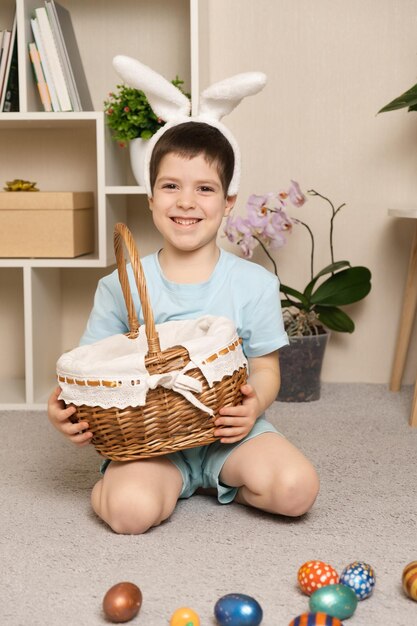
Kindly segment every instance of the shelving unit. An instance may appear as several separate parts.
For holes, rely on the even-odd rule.
[[[57,0],[70,11],[95,111],[75,113],[46,113],[42,110],[27,51],[28,42],[33,41],[29,20],[35,8],[43,5],[43,0],[2,0],[0,7],[0,28],[11,28],[15,9],[17,18],[20,112],[16,113],[0,113],[0,157],[1,187],[7,179],[21,178],[34,181],[42,191],[93,191],[95,198],[95,248],[93,253],[72,259],[0,259],[0,382],[0,409],[32,409],[45,408],[48,396],[55,383],[55,363],[61,353],[77,344],[88,315],[98,278],[108,273],[113,262],[113,226],[118,221],[125,221],[135,234],[142,221],[133,211],[142,211],[146,203],[144,188],[136,185],[130,168],[127,150],[119,147],[106,127],[102,108],[107,95],[120,81],[112,67],[112,58],[117,54],[126,54],[141,60],[169,78],[179,74],[192,94],[193,110],[197,105],[201,70],[199,38],[199,25],[207,5],[207,0],[125,0],[121,3],[104,0],[99,5],[91,0]]]

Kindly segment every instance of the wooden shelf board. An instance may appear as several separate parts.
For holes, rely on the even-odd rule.
[[[417,219],[417,208],[407,207],[403,207],[405,208],[389,209],[388,210],[388,214],[392,217],[409,218],[413,219]]]

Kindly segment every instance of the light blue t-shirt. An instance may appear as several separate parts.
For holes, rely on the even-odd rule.
[[[149,297],[156,324],[174,320],[195,319],[204,315],[224,316],[234,321],[238,334],[243,339],[243,350],[248,358],[266,355],[289,343],[284,328],[280,304],[279,284],[275,275],[260,266],[221,249],[219,259],[208,281],[197,284],[178,284],[167,280],[163,274],[158,259],[158,252],[147,256],[141,260],[145,275]],[[79,345],[88,344],[115,334],[128,332],[128,318],[117,270],[99,281],[95,296],[93,308],[86,328]],[[144,323],[137,289],[134,281],[132,269],[129,264],[128,273],[132,294],[140,324]]]

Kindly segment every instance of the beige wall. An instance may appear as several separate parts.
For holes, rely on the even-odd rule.
[[[208,4],[208,48],[202,55],[211,82],[242,71],[262,70],[269,76],[268,85],[261,94],[246,100],[225,121],[237,136],[243,152],[243,178],[237,211],[242,210],[248,195],[285,188],[292,177],[305,189],[314,188],[338,203],[347,202],[335,224],[335,246],[337,258],[368,266],[373,274],[373,289],[367,299],[349,309],[357,327],[353,335],[333,335],[327,352],[323,375],[325,381],[355,381],[384,383],[388,381],[396,336],[413,222],[393,220],[387,216],[387,209],[414,205],[417,188],[417,114],[401,111],[375,116],[382,106],[417,82],[417,3],[413,0],[315,0],[210,0]],[[276,255],[282,280],[295,287],[303,287],[308,277],[308,241],[304,231],[296,229],[286,247]],[[316,200],[311,200],[296,214],[310,223],[317,235],[318,253],[316,264],[317,270],[329,262],[327,244],[328,210]],[[417,350],[413,349],[409,356],[405,382],[413,382],[417,367]],[[412,342],[417,346],[417,335]]]
[[[263,70],[268,76],[268,85],[262,93],[246,100],[225,120],[238,139],[242,149],[243,173],[237,211],[242,211],[248,194],[284,189],[292,177],[305,189],[314,188],[338,203],[347,202],[336,221],[335,240],[336,258],[368,266],[373,274],[373,289],[367,299],[349,308],[357,327],[353,335],[333,334],[326,356],[323,373],[324,381],[352,381],[386,383],[389,379],[396,336],[413,222],[388,218],[386,209],[413,205],[417,190],[417,114],[401,111],[375,116],[378,109],[417,82],[417,2],[412,0],[213,0],[201,0],[204,29],[201,56],[201,88],[235,73],[250,70]],[[107,271],[86,272],[81,285],[85,297],[73,299],[73,271],[63,271],[63,350],[76,342],[84,327],[97,277]],[[296,230],[285,247],[276,255],[282,280],[295,287],[303,288],[309,276],[309,243],[304,230]],[[328,210],[317,201],[311,199],[297,215],[311,224],[317,237],[316,270],[329,262],[327,242]],[[131,207],[128,221],[138,235],[139,249],[143,255],[160,245],[146,207]],[[417,336],[415,332],[404,381],[413,383],[417,369]],[[221,245],[237,252],[222,238]],[[260,253],[255,260],[264,262]]]

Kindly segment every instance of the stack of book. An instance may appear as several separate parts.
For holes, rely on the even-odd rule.
[[[69,12],[63,7],[53,0],[45,0],[43,7],[36,8],[31,19],[31,25],[35,41],[29,44],[29,53],[41,101],[45,111],[75,111],[92,110],[93,108]]]
[[[0,112],[19,111],[18,65],[17,58],[16,15],[11,30],[6,29],[0,31]]]

